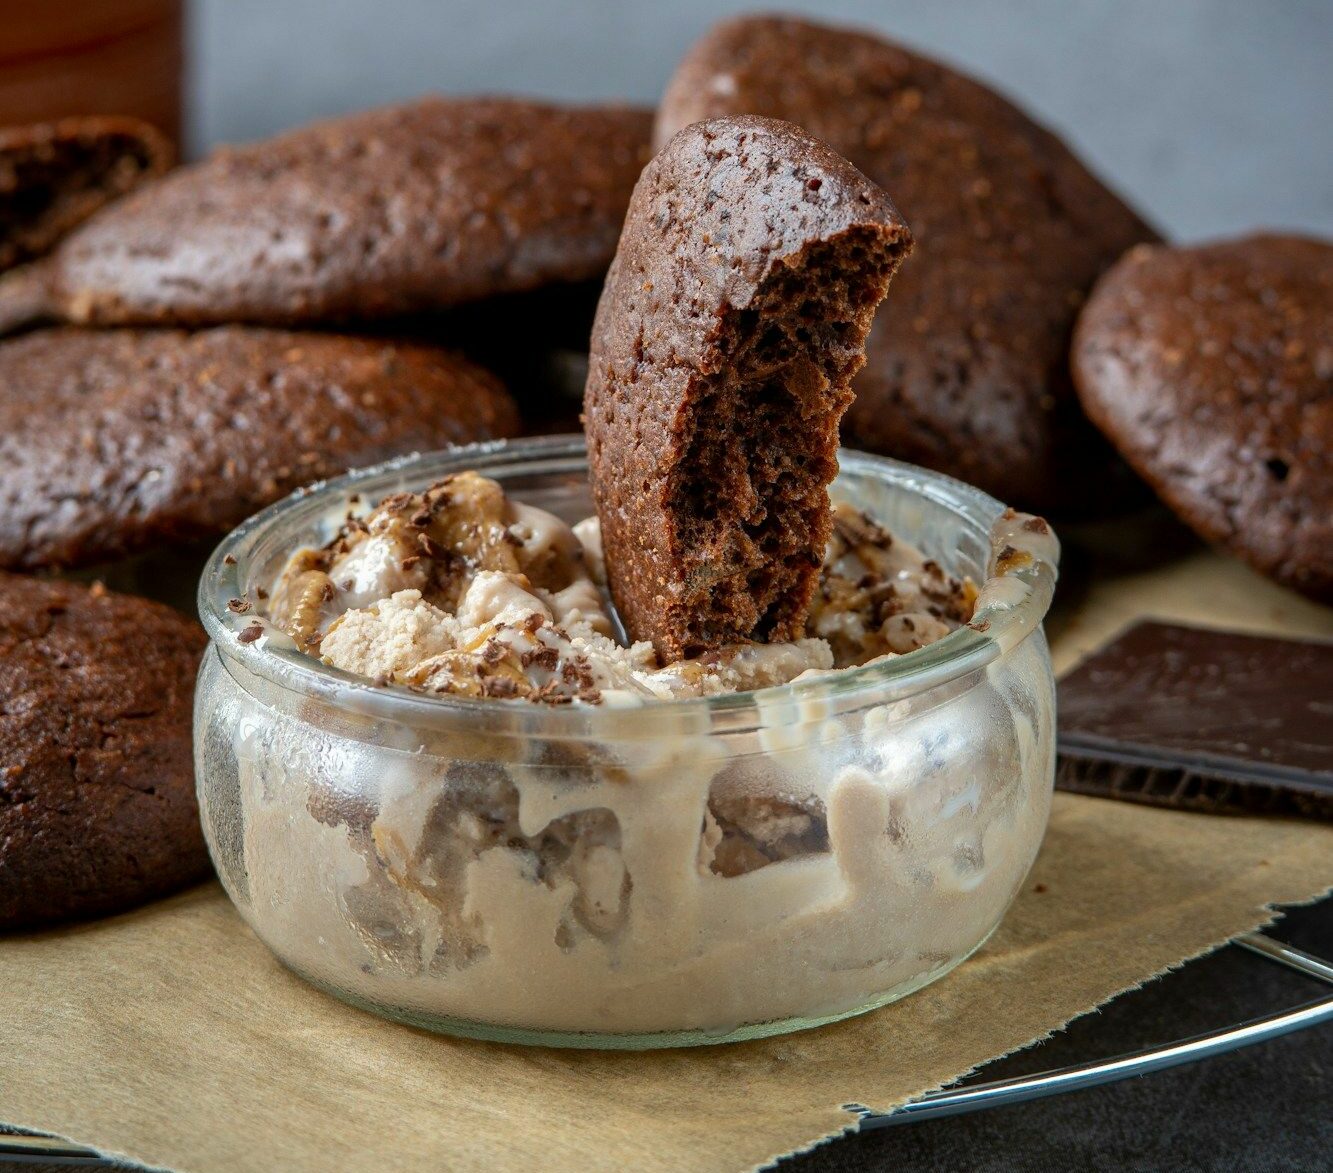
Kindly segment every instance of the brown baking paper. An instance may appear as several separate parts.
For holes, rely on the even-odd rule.
[[[741,1170],[811,1145],[854,1124],[848,1103],[884,1110],[1050,1032],[1126,989],[1269,919],[1269,905],[1315,899],[1333,883],[1333,828],[1313,823],[1195,815],[1058,793],[1046,842],[1025,889],[990,944],[950,976],[890,1008],[816,1031],[756,1043],[645,1054],[566,1052],[452,1040],[380,1021],[315,992],[284,971],[242,923],[214,884],[115,920],[0,941],[0,1118],[152,1164],[185,1171],[465,1170],[513,1167],[552,1170]],[[1144,613],[1290,633],[1333,633],[1333,615],[1214,557],[1198,554],[1174,567],[1097,586],[1063,626],[1056,657],[1064,665],[1131,619]]]

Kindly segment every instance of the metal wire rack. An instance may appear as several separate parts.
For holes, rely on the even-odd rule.
[[[859,1123],[860,1130],[886,1128],[1022,1102],[1085,1089],[1193,1062],[1333,1020],[1333,993],[1273,1014],[1230,1025],[1214,1031],[1103,1060],[1018,1077],[929,1092],[886,1113],[866,1112]],[[1263,957],[1333,986],[1333,964],[1256,931],[1238,937],[1232,943]]]

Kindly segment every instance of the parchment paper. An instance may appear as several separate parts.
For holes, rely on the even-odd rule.
[[[804,1034],[734,1046],[631,1055],[523,1049],[446,1039],[380,1021],[309,989],[276,965],[213,884],[123,917],[54,932],[0,939],[0,1118],[152,1164],[188,1171],[311,1170],[743,1170],[852,1126],[848,1103],[885,1109],[1047,1034],[1125,989],[1270,919],[1269,905],[1313,900],[1333,883],[1333,828],[1321,824],[1195,815],[1059,794],[1044,849],[1024,890],[993,940],[973,959],[937,984],[875,1014]],[[1169,568],[1101,582],[1063,622],[1055,656],[1062,667],[1139,614],[1263,630],[1333,634],[1333,613],[1272,586],[1236,565],[1200,552]]]

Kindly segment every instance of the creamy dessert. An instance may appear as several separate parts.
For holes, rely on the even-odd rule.
[[[286,963],[342,996],[427,1026],[532,1041],[672,1042],[744,1036],[849,1014],[915,989],[957,963],[990,933],[1028,870],[1046,825],[1053,765],[1052,686],[1039,630],[990,662],[902,692],[886,684],[841,691],[847,667],[911,652],[978,615],[1025,605],[1015,568],[1055,557],[1045,523],[1007,513],[988,540],[996,573],[977,594],[865,515],[886,498],[875,478],[848,474],[805,638],[783,645],[741,645],[670,665],[619,639],[603,588],[595,521],[572,524],[507,498],[495,482],[464,472],[346,519],[326,545],[290,543],[287,564],[231,601],[232,633],[206,661],[200,686],[200,798],[219,874],[253,927]],[[311,657],[390,687],[365,689],[326,675],[330,692],[312,693],[277,666]],[[949,549],[958,541],[956,516],[922,498],[906,514]]]
[[[663,665],[649,642],[626,644],[617,640],[595,516],[570,526],[552,514],[508,499],[500,485],[473,471],[449,476],[420,493],[394,493],[364,518],[350,512],[335,538],[323,548],[296,551],[272,590],[263,612],[302,649],[335,668],[429,693],[575,704],[624,704],[752,690],[800,679],[806,674],[863,664],[880,656],[908,653],[946,635],[969,619],[977,593],[973,583],[952,577],[849,503],[834,504],[834,528],[809,621],[809,638],[777,644],[740,644]]]

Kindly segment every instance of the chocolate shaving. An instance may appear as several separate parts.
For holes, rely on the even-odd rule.
[[[259,622],[255,622],[237,634],[237,641],[243,644],[249,644],[254,642],[264,635],[264,628]]]
[[[426,533],[418,533],[417,538],[417,545],[425,554],[433,559],[440,560],[449,556],[449,551]]]
[[[552,672],[558,668],[560,659],[557,649],[543,644],[533,649],[524,651],[520,657],[523,668],[535,667]]]

